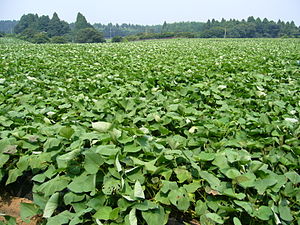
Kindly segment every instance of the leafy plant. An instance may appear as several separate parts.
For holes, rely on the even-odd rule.
[[[194,219],[202,224],[294,224],[299,222],[299,186],[300,178],[299,171],[300,135],[299,120],[300,103],[299,86],[299,67],[296,62],[299,58],[299,41],[295,40],[168,40],[99,45],[95,44],[81,45],[64,44],[60,45],[44,45],[0,43],[0,138],[0,177],[2,185],[13,185],[25,176],[33,182],[33,205],[22,204],[22,216],[25,221],[35,214],[43,214],[45,224],[165,224],[172,219],[188,222]]]

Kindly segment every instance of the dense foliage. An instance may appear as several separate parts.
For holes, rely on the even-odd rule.
[[[125,40],[131,40],[156,39],[170,37],[186,37],[191,38],[195,37],[206,38],[221,38],[225,37],[234,38],[261,38],[265,37],[269,38],[288,37],[300,37],[300,27],[297,27],[293,21],[289,22],[284,22],[280,20],[278,22],[270,21],[266,18],[262,20],[260,18],[248,17],[248,19],[239,21],[234,19],[227,20],[223,19],[220,21],[213,19],[206,22],[184,22],[168,23],[164,22],[163,25],[137,25],[124,23],[120,25],[111,23],[107,24],[95,23],[93,26],[87,22],[84,16],[80,13],[78,13],[76,22],[68,25],[74,31],[73,33],[76,37],[76,31],[82,29],[94,27],[98,31],[102,32],[105,38],[112,38],[116,36],[127,37]],[[50,20],[48,16],[41,16],[39,20],[39,25],[34,25],[40,33],[42,27],[47,27]],[[0,31],[8,32],[8,30],[12,30],[16,23],[11,23],[11,29],[7,28],[8,21],[0,21]],[[29,14],[24,16],[20,19],[31,17],[37,17],[37,15]],[[61,29],[55,29],[56,35],[61,36]],[[23,24],[21,20],[19,24]],[[18,33],[18,29],[14,30]],[[45,29],[41,31],[48,31]],[[31,21],[35,21],[33,18]]]
[[[6,44],[0,41],[0,181],[9,190],[20,189],[29,181],[33,182],[32,188],[34,204],[22,204],[22,218],[26,220],[36,214],[42,214],[47,225],[72,224],[147,224],[151,225],[166,224],[167,219],[205,224],[296,224],[300,222],[300,177],[299,173],[300,135],[299,119],[300,109],[300,41],[295,39],[273,40],[269,39],[259,40],[248,39],[234,40],[215,39],[208,40],[190,39],[123,43],[115,44],[56,45]],[[13,225],[13,217],[8,219]]]

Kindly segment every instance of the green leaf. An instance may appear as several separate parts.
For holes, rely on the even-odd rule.
[[[46,204],[43,215],[44,218],[50,218],[58,206],[59,194],[60,193],[56,193],[51,196]]]
[[[70,180],[71,179],[64,176],[56,176],[56,177],[42,184],[37,189],[37,191],[41,192],[45,194],[45,196],[49,196],[55,194],[53,193],[61,191],[64,189],[68,186]]]
[[[200,200],[199,199],[196,203],[195,210],[197,215],[200,216],[205,214],[207,210],[207,206],[206,203]]]
[[[64,203],[67,205],[71,204],[70,203],[82,201],[85,197],[85,195],[82,195],[81,193],[81,195],[70,192],[68,192],[68,193],[64,195]]]
[[[157,209],[145,211],[142,211],[142,216],[148,225],[152,225],[165,224],[165,215],[164,208],[160,206],[159,207],[158,209]]]
[[[283,199],[280,203],[278,207],[279,214],[282,219],[286,221],[292,221],[293,219],[293,215],[292,217],[291,211],[285,199]]]
[[[99,170],[100,166],[104,164],[104,160],[101,155],[98,154],[90,151],[87,151],[83,154],[85,155],[84,168],[89,174],[96,174]]]
[[[141,146],[130,145],[126,145],[124,148],[124,152],[128,152],[133,153],[141,151],[142,147],[141,149]]]
[[[135,182],[134,191],[134,197],[141,199],[145,199],[145,196],[141,185],[139,181],[138,180]]]
[[[273,215],[273,213],[270,207],[265,206],[261,206],[257,211],[255,211],[254,215],[258,218],[265,221],[271,220],[270,219]]]
[[[37,205],[29,203],[22,203],[21,201],[20,206],[20,215],[23,221],[24,221],[28,223],[29,223],[31,218],[39,213],[39,207]]]
[[[116,156],[115,165],[116,167],[118,172],[120,173],[122,170],[122,165],[120,163],[119,159],[119,155]]]
[[[222,217],[215,213],[208,213],[204,215],[206,216],[206,217],[219,224],[224,224],[224,219],[223,221]]]
[[[171,190],[168,196],[169,201],[174,205],[180,210],[184,211],[188,210],[188,209],[190,205],[190,201],[188,197],[187,198],[187,194],[183,188],[180,188],[176,190]]]
[[[225,195],[231,197],[236,198],[240,200],[244,199],[246,196],[244,193],[238,193],[238,194],[234,192],[234,190],[232,188],[228,188],[224,190],[223,193]]]
[[[158,205],[153,202],[149,200],[146,200],[140,203],[135,204],[135,208],[141,211],[146,211],[152,209],[158,209]]]
[[[108,122],[105,122],[102,121],[98,122],[93,122],[92,124],[92,128],[95,130],[99,132],[105,132],[109,131],[112,126],[112,124]]]
[[[68,167],[68,163],[78,155],[81,151],[80,149],[75,149],[77,150],[74,150],[63,155],[58,156],[56,159],[58,167],[59,168],[66,168]]]
[[[220,181],[217,177],[210,173],[205,171],[201,171],[200,170],[199,175],[210,184],[211,188],[216,189],[219,187],[221,182]]]
[[[48,217],[46,225],[57,225],[68,224],[68,223],[74,216],[74,214],[66,210],[57,215],[49,218]]]
[[[59,135],[68,139],[70,139],[74,133],[75,132],[73,128],[69,127],[62,127],[59,132]]]
[[[102,192],[106,195],[110,195],[114,193],[114,192],[119,190],[121,188],[121,184],[120,180],[114,179],[116,178],[108,177],[104,179],[102,188]]]
[[[85,173],[83,173],[83,174],[79,176],[74,178],[72,182],[68,185],[68,188],[72,191],[76,193],[91,192],[95,192],[96,182],[96,175],[94,174],[89,175]]]
[[[51,149],[56,148],[60,145],[61,141],[61,140],[54,138],[51,138],[47,139],[46,143],[45,141],[43,148],[44,146],[44,151],[53,150]]]
[[[6,182],[6,186],[7,185],[16,181],[18,177],[22,175],[23,173],[23,171],[17,168],[13,168],[15,169],[9,170],[8,174],[9,172],[9,176]]]
[[[300,183],[300,175],[294,171],[290,171],[284,174],[292,183],[296,185],[296,184]]]
[[[137,225],[137,224],[136,209],[134,208],[132,208],[129,214],[129,221],[130,225]]]
[[[229,168],[231,169],[227,169],[225,173],[224,173],[227,177],[231,179],[235,179],[237,177],[241,175],[241,174],[238,170],[234,168]]]
[[[236,217],[233,218],[234,225],[242,225],[241,221]]]
[[[113,145],[101,145],[96,148],[95,153],[106,156],[115,156],[120,150],[120,149]]]
[[[109,220],[110,218],[110,213],[112,212],[112,208],[108,206],[102,206],[93,216],[94,218],[102,220]]]
[[[198,181],[193,181],[192,183],[185,185],[187,184],[183,185],[183,186],[188,193],[193,193],[197,191],[201,186],[200,182]]]
[[[201,161],[211,161],[215,159],[215,155],[214,153],[210,153],[202,152],[197,156],[197,160],[198,159]]]
[[[175,168],[174,171],[176,174],[179,181],[177,182],[181,183],[185,182],[183,181],[189,180],[193,177],[192,176],[190,172],[183,168]]]
[[[248,214],[252,215],[253,211],[253,208],[250,202],[249,202],[234,200],[234,203],[243,208]]]
[[[255,182],[255,186],[254,186],[256,190],[257,190],[260,195],[264,193],[268,187],[270,187],[276,184],[277,183],[277,179],[273,176],[269,175],[269,176],[263,179],[258,180]]]
[[[10,156],[6,154],[1,154],[0,152],[0,168],[2,168],[4,164],[8,161]]]

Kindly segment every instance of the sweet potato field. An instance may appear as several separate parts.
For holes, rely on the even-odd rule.
[[[300,140],[300,40],[294,39],[202,39],[181,39],[110,44],[52,44],[38,45],[0,41],[0,188],[17,196],[30,198],[34,203],[21,203],[21,216],[24,222],[37,215],[43,218],[43,224],[51,225],[68,224],[152,225],[173,224],[232,224],[236,225],[267,224],[300,224]],[[1,214],[9,224],[15,224],[15,218]]]

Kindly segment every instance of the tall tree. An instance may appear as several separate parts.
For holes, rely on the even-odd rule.
[[[29,28],[35,30],[37,26],[38,16],[37,14],[26,14],[28,15],[23,15],[20,20],[18,24],[14,27],[14,32],[18,34],[23,32],[24,30]]]
[[[78,12],[75,24],[75,31],[78,31],[82,29],[89,28],[93,28],[93,26],[89,23],[87,21],[85,17],[79,12]]]
[[[164,21],[161,31],[161,33],[163,33],[167,32],[167,25],[166,21]]]
[[[52,18],[51,19],[49,23],[48,29],[48,33],[49,37],[58,36],[62,36],[70,32],[70,29],[68,23],[64,22],[66,21],[61,21],[58,16],[57,13],[54,13]]]
[[[41,32],[43,31],[46,32],[48,31],[48,27],[49,27],[50,20],[49,16],[47,16],[43,15],[39,17],[37,21],[37,30]]]

